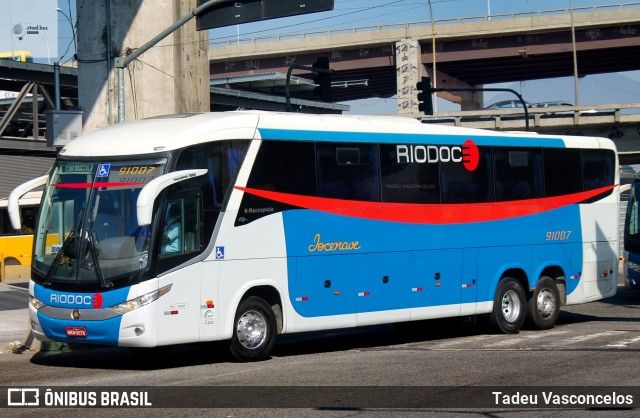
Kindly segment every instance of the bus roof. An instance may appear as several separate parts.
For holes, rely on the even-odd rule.
[[[587,137],[568,137],[541,135],[532,132],[504,133],[476,129],[426,124],[411,118],[386,116],[322,115],[252,111],[224,112],[186,114],[157,117],[119,124],[84,135],[66,145],[60,153],[63,158],[142,155],[150,155],[204,142],[227,139],[249,139],[260,138],[271,139],[332,140],[346,142],[370,141],[387,142],[403,142],[411,139],[415,142],[426,142],[424,135],[435,136],[434,143],[454,139],[480,139],[478,145],[493,144],[520,146],[538,146],[604,148],[615,149],[613,143],[606,139]]]

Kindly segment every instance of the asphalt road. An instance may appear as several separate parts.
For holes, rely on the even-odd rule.
[[[5,351],[0,356],[0,387],[58,388],[65,385],[77,391],[98,391],[111,388],[127,392],[146,391],[155,407],[126,409],[30,409],[30,415],[63,414],[67,416],[196,416],[248,417],[273,416],[351,417],[356,416],[514,416],[518,417],[549,416],[637,416],[640,403],[640,294],[619,288],[617,296],[606,300],[564,308],[555,328],[545,331],[525,329],[516,335],[491,334],[482,324],[450,320],[425,321],[410,327],[380,326],[334,332],[283,336],[274,349],[272,358],[262,363],[235,363],[222,343],[178,347],[157,357],[151,355],[139,356],[120,348],[76,349],[67,351],[14,354]],[[579,396],[588,394],[590,390],[618,397],[616,405],[566,405],[547,407],[542,397],[551,393]],[[24,408],[9,408],[0,412],[4,416],[25,416]],[[523,401],[537,395],[537,405],[513,404],[513,400]],[[10,299],[18,295],[3,292],[0,297]]]

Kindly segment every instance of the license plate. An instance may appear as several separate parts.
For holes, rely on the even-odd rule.
[[[87,331],[85,327],[66,327],[66,333],[68,337],[87,337]]]

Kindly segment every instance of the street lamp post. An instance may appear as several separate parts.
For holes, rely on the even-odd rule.
[[[572,39],[573,61],[574,79],[575,101],[575,105],[580,106],[579,97],[579,75],[577,61],[576,36],[575,38],[575,27],[573,17],[573,0],[570,0],[570,11],[571,31]]]
[[[70,17],[63,11],[58,7],[56,7],[55,10],[63,15],[69,23],[71,28],[72,33],[72,37],[74,44],[74,49],[77,54],[77,35],[73,25],[73,23]]]
[[[432,4],[431,0],[428,0],[431,18],[432,38],[432,46],[433,68],[433,78],[432,76],[433,84],[433,89],[437,89],[437,77],[436,70],[437,72],[436,63],[436,43],[435,22],[435,18],[433,14]],[[434,95],[433,102],[434,112],[437,112],[437,94],[433,93]]]

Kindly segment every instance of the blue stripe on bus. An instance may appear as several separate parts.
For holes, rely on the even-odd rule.
[[[293,130],[258,128],[262,139],[269,140],[303,140],[323,142],[387,143],[420,144],[460,145],[470,138],[479,146],[547,147],[552,148],[565,148],[565,142],[560,138],[520,136],[513,137],[505,136],[446,135],[442,134],[410,134],[363,132],[321,131]]]
[[[628,254],[625,266],[628,279],[629,286],[633,289],[640,289],[640,271],[637,271],[635,266],[640,264],[640,254],[635,253],[630,251]],[[633,267],[629,266],[633,264]]]
[[[122,315],[104,320],[86,321],[80,320],[52,318],[38,312],[38,319],[43,331],[48,338],[54,341],[83,342],[108,345],[117,345]],[[122,288],[105,292],[85,293],[52,290],[35,283],[34,288],[34,296],[47,305],[60,308],[83,310],[106,309],[114,305],[125,302],[129,294],[130,287]],[[84,327],[87,331],[87,337],[68,337],[66,333],[66,327]]]
[[[114,290],[103,292],[86,293],[52,290],[35,283],[34,286],[34,296],[47,305],[56,307],[76,309],[94,309],[112,306],[126,301],[129,293],[130,287],[126,287]]]
[[[60,341],[86,343],[108,345],[118,345],[118,342],[122,317],[121,315],[113,318],[98,321],[66,320],[49,317],[38,312],[38,320],[46,336],[53,341]],[[70,337],[66,335],[66,327],[81,327],[86,328],[87,333],[87,337]]]
[[[543,269],[550,266],[560,266],[567,277],[579,275],[582,267],[582,242],[579,205],[573,205],[548,212],[514,219],[469,224],[437,225],[420,225],[366,220],[328,214],[310,210],[290,210],[283,213],[289,272],[289,295],[296,312],[302,316],[309,317],[480,302],[493,301],[496,286],[502,274],[509,269],[523,269],[530,281],[529,286],[534,286]],[[550,231],[572,231],[569,238],[565,241],[549,243],[546,233]],[[576,289],[579,280],[567,279],[567,295]]]

